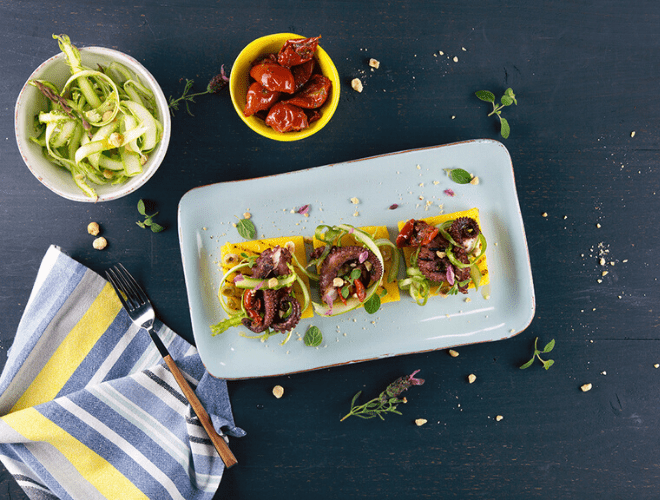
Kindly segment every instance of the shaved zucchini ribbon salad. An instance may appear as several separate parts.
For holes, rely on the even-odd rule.
[[[469,278],[462,282],[455,282],[451,284],[444,282],[440,283],[434,293],[438,294],[457,295],[460,287],[467,287],[471,282],[478,290],[482,278],[482,274],[478,266],[478,262],[485,253],[487,245],[484,235],[480,232],[475,243],[472,248],[466,249],[469,263],[462,263],[453,254],[453,248],[463,248],[447,232],[454,220],[449,220],[437,226],[439,232],[450,244],[444,251],[451,264],[457,268],[470,268]],[[410,264],[406,268],[406,278],[399,281],[399,288],[408,291],[411,297],[421,306],[425,305],[432,292],[432,286],[433,282],[422,273],[417,264],[417,258],[421,247],[417,247],[410,259]]]
[[[42,111],[37,115],[38,134],[30,139],[43,148],[44,155],[53,163],[69,170],[76,185],[90,198],[98,199],[95,189],[87,182],[98,185],[123,183],[130,178],[142,173],[142,167],[162,137],[163,125],[155,118],[157,107],[153,92],[139,81],[138,76],[121,64],[114,62],[98,69],[87,68],[83,64],[78,50],[66,35],[53,35],[66,57],[67,63],[71,70],[71,76],[60,91],[50,82],[42,80],[33,80],[29,83],[38,88],[48,99],[48,111]]]

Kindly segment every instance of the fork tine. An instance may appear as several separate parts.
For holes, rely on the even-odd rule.
[[[125,277],[124,272],[117,266],[112,267],[113,274],[118,283],[119,287],[125,295],[128,303],[131,309],[135,309],[139,307],[142,303],[131,285],[130,281]]]
[[[130,286],[132,290],[138,297],[140,301],[144,304],[149,303],[149,300],[146,294],[137,282],[121,263],[118,263],[117,267],[121,268],[123,271],[123,276],[126,280]]]
[[[121,285],[112,269],[108,269],[110,270],[106,270],[106,276],[113,287],[120,301],[125,309],[132,309],[133,307],[128,304],[122,292]]]

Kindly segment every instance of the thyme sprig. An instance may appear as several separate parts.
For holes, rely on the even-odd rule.
[[[406,398],[399,397],[402,393],[412,386],[424,384],[424,379],[415,378],[415,375],[421,370],[416,370],[410,375],[401,377],[390,384],[387,387],[379,396],[361,405],[356,405],[356,401],[363,391],[358,391],[353,398],[351,402],[351,410],[339,421],[343,421],[351,416],[356,416],[365,419],[377,417],[384,421],[383,413],[395,413],[401,415],[397,408],[399,404],[407,402]]]
[[[180,98],[174,99],[171,95],[168,103],[172,116],[179,108],[179,103],[184,101],[187,113],[191,116],[194,116],[190,110],[189,103],[195,103],[195,98],[204,95],[211,93],[217,94],[228,84],[229,78],[225,72],[224,65],[221,65],[221,73],[213,77],[209,82],[205,91],[203,92],[189,93],[194,83],[194,80],[186,79],[186,82],[183,93]]]

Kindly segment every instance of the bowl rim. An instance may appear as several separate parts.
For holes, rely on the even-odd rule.
[[[71,186],[76,189],[69,191],[65,191],[54,185],[41,175],[28,159],[28,140],[20,129],[21,122],[20,117],[25,111],[22,106],[25,102],[25,94],[30,87],[30,81],[34,79],[48,66],[61,61],[66,63],[65,53],[60,52],[52,56],[40,64],[30,75],[22,87],[16,100],[14,111],[14,129],[16,142],[23,161],[33,175],[47,188],[61,197],[74,201],[92,203],[110,201],[126,196],[143,186],[155,173],[162,163],[167,151],[171,135],[171,118],[167,101],[158,82],[148,69],[133,57],[123,52],[111,48],[95,46],[88,46],[78,48],[81,54],[94,55],[101,55],[123,63],[127,62],[139,69],[138,74],[147,86],[153,91],[163,128],[162,135],[155,152],[150,155],[149,160],[153,162],[140,175],[135,177],[136,182],[132,183],[128,181],[118,185],[109,193],[99,193],[96,200],[87,196],[71,181]],[[52,168],[59,168],[55,164]]]
[[[332,59],[320,45],[317,46],[317,57],[327,59],[328,65],[327,69],[329,73],[323,72],[332,80],[333,88],[329,101],[322,106],[326,108],[322,117],[311,126],[303,130],[281,133],[269,128],[257,127],[255,121],[260,119],[253,117],[245,117],[242,108],[237,101],[236,88],[238,78],[244,77],[233,70],[237,65],[249,56],[254,59],[255,48],[259,48],[265,44],[293,39],[308,38],[301,35],[283,32],[263,36],[254,40],[244,47],[234,61],[230,75],[230,95],[233,106],[240,119],[252,130],[262,136],[276,141],[287,142],[301,140],[317,133],[329,122],[337,109],[340,97],[341,87],[340,78],[336,67]]]

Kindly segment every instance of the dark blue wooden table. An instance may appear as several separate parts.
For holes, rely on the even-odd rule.
[[[614,498],[654,499],[660,478],[659,431],[660,327],[658,211],[660,112],[660,3],[650,0],[558,1],[314,1],[232,2],[180,1],[106,2],[1,0],[0,119],[0,368],[4,362],[44,252],[53,243],[98,272],[121,260],[147,288],[164,322],[189,340],[193,340],[176,228],[178,200],[190,189],[204,185],[299,170],[387,153],[478,138],[502,139],[511,153],[534,277],[537,305],[535,318],[527,330],[509,340],[461,347],[458,359],[439,350],[294,375],[228,383],[236,421],[249,435],[230,444],[240,463],[224,475],[217,499],[454,498]],[[172,137],[166,159],[154,177],[139,191],[119,200],[95,205],[66,201],[43,187],[24,166],[13,136],[13,106],[22,85],[36,66],[57,52],[51,33],[67,33],[75,45],[113,47],[138,59],[154,74],[167,96],[181,94],[186,77],[201,91],[224,63],[228,68],[245,44],[262,35],[285,31],[324,36],[322,45],[335,62],[344,85],[337,113],[322,132],[301,142],[279,143],[255,135],[238,119],[227,94],[201,97],[193,107],[194,118],[181,110],[174,116]],[[375,396],[391,380],[419,368],[427,384],[410,391],[402,416],[390,415],[384,420],[340,420],[358,389]],[[504,110],[512,129],[509,139],[500,138],[498,122],[473,92],[484,88],[500,94],[511,86],[519,104]],[[536,336],[543,344],[555,338],[554,365],[547,371],[538,364],[524,371],[518,368],[530,357]],[[152,202],[166,231],[157,235],[136,226],[138,199]],[[100,222],[111,245],[101,253],[93,249],[85,227],[91,220]],[[0,488],[1,498],[26,498],[6,472]],[[285,387],[285,397],[277,401],[270,393],[276,383]],[[355,93],[348,82],[360,76],[365,91]],[[371,72],[366,61],[373,56],[382,66]],[[467,384],[466,375],[478,372],[476,384]],[[427,418],[426,426],[415,426],[415,418]],[[585,382],[593,384],[590,392],[579,390]],[[598,260],[606,249],[606,269]]]

